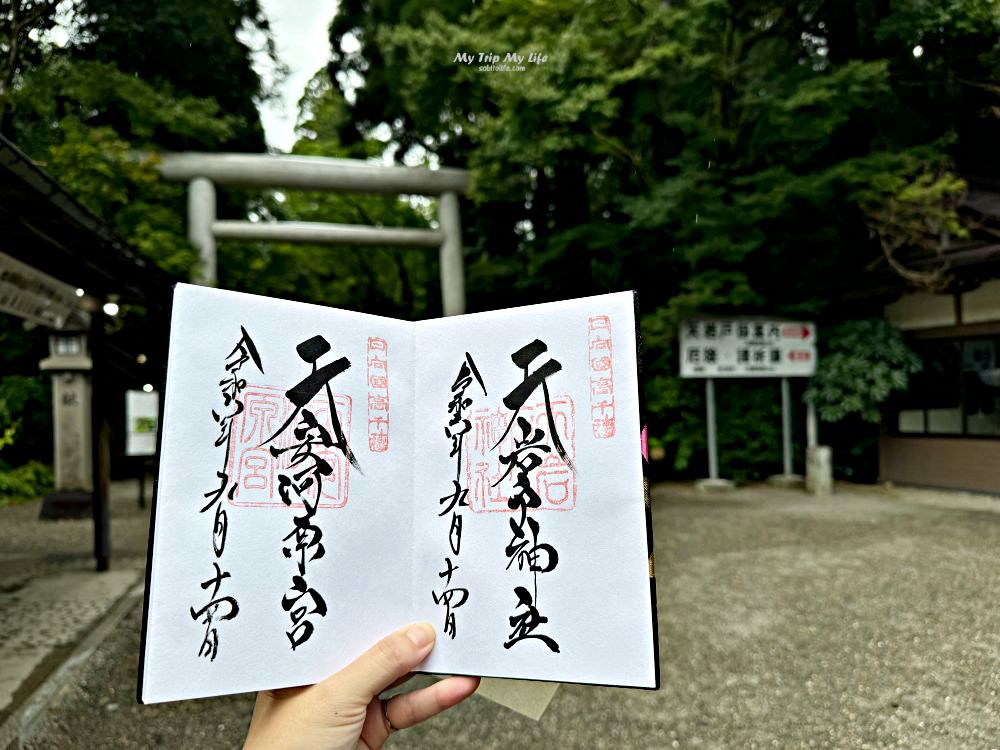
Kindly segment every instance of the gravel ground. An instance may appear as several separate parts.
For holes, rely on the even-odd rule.
[[[477,697],[436,720],[393,736],[390,748],[514,748],[528,745],[553,748],[996,748],[1000,743],[1000,619],[995,602],[1000,586],[1000,501],[972,496],[850,487],[829,499],[815,499],[798,492],[761,487],[705,496],[683,486],[659,485],[653,491],[663,688],[657,692],[562,685],[539,723]],[[240,747],[253,699],[245,696],[153,706],[133,703],[140,612],[136,610],[122,623],[60,695],[30,749]]]

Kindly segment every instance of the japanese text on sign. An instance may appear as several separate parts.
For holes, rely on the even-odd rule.
[[[680,373],[683,378],[750,377],[792,377],[813,375],[816,367],[816,332],[814,323],[764,320],[690,320],[682,323],[680,329]]]

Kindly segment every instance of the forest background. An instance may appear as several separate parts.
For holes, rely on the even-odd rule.
[[[294,153],[469,168],[476,188],[462,205],[468,308],[474,311],[629,289],[640,290],[646,408],[658,476],[689,477],[705,474],[703,388],[677,376],[677,325],[687,317],[767,315],[819,322],[821,370],[808,388],[842,477],[872,481],[876,472],[876,440],[884,408],[921,364],[882,318],[883,305],[908,288],[934,286],[941,278],[908,273],[899,253],[913,247],[932,253],[973,231],[961,208],[968,175],[1000,181],[1000,10],[994,0],[670,0],[341,0],[330,28],[330,60],[302,92]],[[0,130],[142,254],[181,278],[189,278],[197,255],[186,239],[184,187],[159,179],[156,155],[176,150],[265,151],[259,110],[283,69],[258,0],[2,0],[0,4]],[[412,250],[225,242],[219,247],[219,286],[410,319],[441,315],[436,253]],[[37,495],[51,478],[51,414],[48,380],[37,371],[47,345],[46,333],[0,314],[0,495]],[[224,217],[426,226],[435,215],[433,202],[389,197],[230,190],[219,197]],[[780,469],[780,402],[774,381],[727,382],[718,390],[722,473],[752,480]],[[515,72],[489,72],[455,59],[461,53],[512,52],[546,59]],[[897,272],[891,289],[867,281],[887,270]]]

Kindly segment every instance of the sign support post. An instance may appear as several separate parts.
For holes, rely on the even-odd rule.
[[[781,377],[782,429],[783,474],[769,477],[769,481],[773,484],[788,486],[800,484],[803,480],[801,476],[794,473],[792,449],[792,408],[790,382],[788,377]]]
[[[782,377],[781,382],[782,412],[783,473],[787,476],[793,475],[792,458],[791,423],[791,408],[790,385],[788,377]]]
[[[709,479],[716,482],[719,478],[718,455],[716,424],[716,412],[714,379],[708,377],[705,381],[706,391],[706,403]]]
[[[717,422],[715,384],[714,378],[709,377],[705,379],[706,427],[708,450],[708,459],[709,477],[698,481],[696,485],[700,490],[708,491],[732,489],[733,485],[731,481],[720,477],[718,453]]]
[[[717,489],[733,486],[730,481],[719,478],[719,468],[715,389],[715,378],[776,378],[780,380],[782,421],[782,474],[769,478],[773,483],[784,485],[800,484],[803,477],[793,474],[791,377],[810,377],[816,370],[815,324],[783,320],[751,318],[741,319],[690,320],[682,322],[679,333],[681,378],[704,378],[705,387],[709,477],[697,483],[700,489]],[[809,416],[810,445],[815,444],[815,414],[810,409]]]
[[[145,508],[145,484],[146,474],[152,462],[151,457],[156,456],[157,425],[159,413],[159,394],[155,391],[128,390],[126,394],[126,440],[125,455],[129,457],[139,457],[138,466],[139,493],[138,504],[140,508]]]

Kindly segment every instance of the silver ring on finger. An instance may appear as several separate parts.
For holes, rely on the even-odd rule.
[[[388,728],[390,734],[395,731],[399,731],[399,728],[394,725],[388,715],[388,706],[391,700],[391,699],[381,699],[383,717]]]

